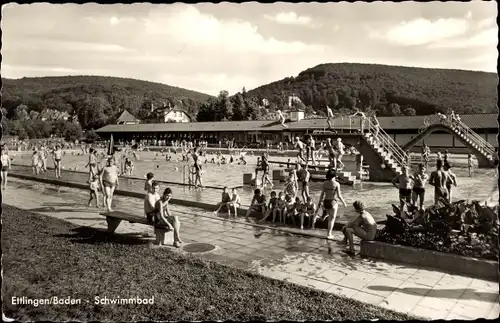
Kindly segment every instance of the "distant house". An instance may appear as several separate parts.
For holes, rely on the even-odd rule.
[[[163,122],[166,123],[172,122],[181,123],[191,122],[192,121],[190,116],[183,110],[182,109],[177,107],[178,106],[174,106],[174,108],[169,109],[165,109],[163,115]]]
[[[125,109],[117,120],[117,124],[139,124],[140,122],[140,120],[138,119],[129,112],[126,110]]]
[[[49,109],[45,109],[37,116],[39,120],[46,121],[51,121],[62,120],[66,121],[72,117],[67,113],[68,112]]]

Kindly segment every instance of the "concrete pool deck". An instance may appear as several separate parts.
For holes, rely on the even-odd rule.
[[[195,208],[175,205],[171,209],[181,217],[181,234],[185,243],[209,243],[217,246],[215,251],[199,255],[202,257],[269,277],[347,297],[390,309],[430,319],[456,319],[471,320],[479,318],[498,319],[499,307],[498,283],[451,274],[430,269],[344,255],[341,251],[343,247],[335,241],[295,235],[278,230],[204,216],[207,212]],[[13,179],[2,193],[3,203],[23,209],[67,221],[77,225],[101,229],[106,229],[106,219],[98,214],[101,209],[86,207],[88,195],[87,191]],[[153,228],[139,224],[122,223],[115,233],[128,235],[132,238],[153,240]],[[116,196],[116,209],[142,216],[142,200]],[[78,232],[74,231],[74,237],[67,239],[78,239]],[[335,240],[341,240],[340,235],[336,231]]]

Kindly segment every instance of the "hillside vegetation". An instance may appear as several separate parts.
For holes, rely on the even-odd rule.
[[[497,90],[498,78],[496,74],[492,73],[458,70],[433,69],[365,64],[340,63],[338,64],[322,64],[304,71],[296,77],[291,77],[259,87],[248,92],[249,96],[255,97],[260,101],[265,98],[271,102],[271,106],[284,106],[288,101],[288,96],[294,94],[300,98],[306,107],[310,107],[321,115],[325,113],[325,105],[329,105],[336,112],[346,112],[356,107],[363,109],[370,107],[375,110],[381,115],[424,115],[439,112],[445,112],[452,109],[461,114],[470,113],[496,113]]]
[[[211,96],[201,93],[163,84],[123,78],[95,76],[64,76],[62,77],[51,77],[12,79],[2,79],[2,103],[3,111],[7,118],[20,120],[23,116],[28,120],[31,111],[41,112],[46,109],[52,109],[66,112],[76,117],[83,129],[96,129],[116,119],[125,108],[131,113],[139,118],[147,117],[151,112],[151,102],[157,107],[166,104],[176,105],[184,109],[192,115],[196,115],[201,102],[208,100]]]

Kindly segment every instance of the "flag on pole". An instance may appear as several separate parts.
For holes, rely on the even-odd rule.
[[[113,135],[111,134],[109,143],[107,153],[108,155],[113,156],[114,154],[114,144]]]

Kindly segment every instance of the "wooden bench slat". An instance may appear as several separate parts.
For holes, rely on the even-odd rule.
[[[114,211],[112,212],[101,212],[100,215],[108,217],[116,218],[124,220],[135,223],[145,224],[148,225],[153,225],[147,221],[146,217],[142,217],[134,215],[119,211]]]

